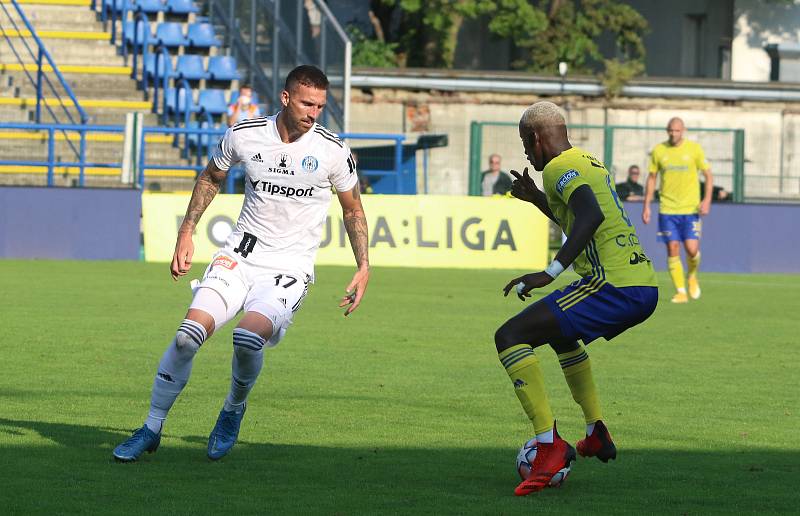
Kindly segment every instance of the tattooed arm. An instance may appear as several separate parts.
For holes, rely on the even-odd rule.
[[[359,186],[357,183],[350,191],[338,192],[338,196],[343,212],[344,225],[350,241],[358,269],[346,290],[346,295],[341,299],[340,307],[348,306],[344,315],[349,315],[359,306],[367,287],[369,276],[368,241],[368,231],[366,219],[360,196]]]
[[[212,158],[206,167],[197,178],[185,217],[179,229],[176,246],[171,265],[171,272],[173,279],[177,281],[178,277],[185,275],[190,270],[194,247],[192,240],[192,235],[200,218],[219,190],[222,183],[227,175],[227,171],[219,170]]]

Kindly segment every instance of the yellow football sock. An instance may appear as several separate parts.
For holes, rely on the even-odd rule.
[[[693,257],[687,255],[688,275],[692,276],[696,275],[698,270],[701,258],[700,251]]]
[[[557,355],[567,383],[571,391],[573,398],[582,408],[586,423],[590,424],[602,419],[600,405],[595,384],[593,378],[590,359],[584,348],[580,347],[579,349]]]
[[[668,269],[674,285],[677,291],[685,293],[685,282],[683,266],[680,256],[676,256],[674,257],[668,257]]]
[[[553,428],[553,418],[550,406],[546,395],[543,376],[538,359],[529,345],[515,345],[499,353],[499,359],[506,370],[513,383],[516,394],[526,414],[533,423],[535,434],[545,433]]]

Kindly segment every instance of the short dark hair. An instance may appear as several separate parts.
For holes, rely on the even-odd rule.
[[[304,86],[311,87],[322,90],[327,90],[329,85],[329,81],[325,74],[318,68],[312,65],[300,65],[292,70],[287,76],[284,89],[288,91],[296,84],[300,84]]]

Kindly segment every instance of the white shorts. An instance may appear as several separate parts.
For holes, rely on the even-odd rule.
[[[289,273],[256,266],[242,262],[232,250],[225,248],[217,252],[206,270],[203,278],[195,290],[195,295],[190,308],[203,310],[213,315],[217,329],[233,319],[241,310],[256,312],[265,316],[272,322],[273,334],[266,344],[270,347],[275,346],[282,338],[291,324],[294,314],[300,307],[307,293],[310,279],[305,273]],[[203,297],[197,295],[198,291],[204,288],[212,289],[223,299],[226,313],[217,315],[205,308]]]

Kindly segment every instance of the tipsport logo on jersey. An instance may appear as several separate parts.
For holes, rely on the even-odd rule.
[[[546,267],[548,255],[548,226],[546,218],[527,204],[507,198],[436,196],[364,195],[362,199],[368,221],[371,264],[387,266],[532,269]],[[143,197],[145,256],[146,261],[170,262],[172,258],[177,233],[190,197],[184,194],[154,194],[144,193]],[[222,246],[233,228],[243,200],[242,195],[218,195],[207,209],[197,227],[194,239],[196,262],[210,261],[217,249]],[[342,219],[341,207],[334,199],[322,227],[321,240],[316,262],[320,265],[352,265],[353,257]]]

